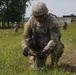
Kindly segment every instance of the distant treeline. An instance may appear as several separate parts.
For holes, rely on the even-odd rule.
[[[0,28],[6,28],[7,27],[8,28],[13,27],[13,23],[16,21],[17,21],[19,25],[21,21],[23,22],[25,14],[26,14],[26,7],[27,7],[29,6],[25,3],[29,2],[29,5],[31,0],[0,0]],[[11,23],[11,24],[10,25],[10,23]]]

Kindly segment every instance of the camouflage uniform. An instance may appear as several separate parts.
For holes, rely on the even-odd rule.
[[[24,32],[23,36],[22,45],[23,49],[26,47],[31,48],[30,45],[32,39],[32,35],[34,32],[33,31],[35,28],[35,31],[37,35],[36,34],[37,40],[37,44],[36,48],[32,48],[32,51],[37,54],[37,53],[41,51],[46,50],[49,52],[47,53],[52,55],[51,57],[52,63],[57,62],[58,62],[58,61],[61,56],[63,52],[63,46],[60,40],[61,36],[59,28],[57,23],[52,14],[46,14],[46,18],[44,22],[38,22],[33,15],[30,17],[29,21],[25,24],[24,28]],[[30,65],[30,67],[33,67],[31,68],[36,67],[41,67],[45,66],[45,61],[46,63],[47,56],[43,59],[39,60],[41,59],[37,59],[37,57],[32,56],[31,55],[29,59]],[[51,54],[51,50],[54,49],[55,49],[53,53]]]
[[[15,22],[14,27],[14,31],[17,32],[18,32],[18,26],[17,22]]]
[[[68,22],[64,21],[63,28],[65,31],[67,28],[67,23]]]

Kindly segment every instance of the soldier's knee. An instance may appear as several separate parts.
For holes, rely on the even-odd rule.
[[[59,59],[62,55],[64,51],[63,48],[62,50],[58,50],[57,52],[57,56]]]
[[[29,61],[30,64],[34,63],[34,56],[30,56]]]

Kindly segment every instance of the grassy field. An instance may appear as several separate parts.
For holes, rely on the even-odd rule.
[[[22,49],[21,45],[23,32],[23,28],[20,28],[18,33],[15,33],[13,29],[0,29],[0,75],[73,75],[74,70],[72,73],[71,71],[68,67],[67,69],[66,66],[56,67],[58,68],[50,68],[46,71],[32,71],[29,69],[28,56],[27,58],[22,55]],[[76,47],[76,22],[72,22],[74,23],[71,23],[68,27],[66,31],[61,29],[62,37],[61,41],[62,40],[65,46],[65,47],[64,51],[67,52],[72,49],[76,48],[75,45]],[[48,61],[47,61],[48,63],[50,62]]]
[[[62,40],[65,46],[65,51],[71,50],[71,48],[75,47],[76,49],[76,22],[73,22],[69,24],[67,28],[67,30],[61,30],[62,36]]]

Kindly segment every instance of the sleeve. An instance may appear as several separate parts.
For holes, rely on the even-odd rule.
[[[24,25],[24,31],[22,41],[22,47],[24,50],[25,47],[29,47],[30,42],[32,34],[31,25],[30,26],[30,21],[28,22]]]
[[[49,52],[52,52],[50,51],[49,50],[54,50],[57,44],[61,37],[61,35],[59,27],[55,19],[54,18],[51,22],[51,25],[53,25],[49,27],[50,29],[50,39],[46,46],[45,45],[44,50],[48,50]]]
[[[61,36],[60,29],[58,25],[58,23],[57,25],[55,21],[52,25],[54,25],[50,28],[51,38],[52,40],[56,41],[60,40]]]

